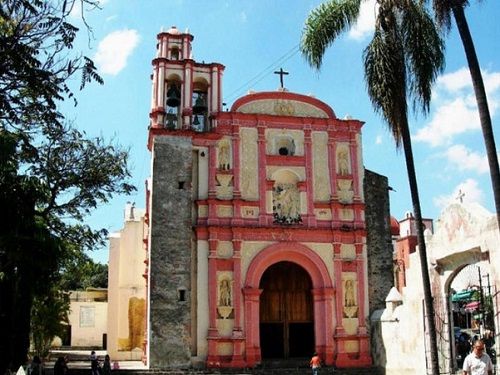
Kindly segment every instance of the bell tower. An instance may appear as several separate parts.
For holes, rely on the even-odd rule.
[[[192,42],[195,37],[187,32],[182,33],[173,25],[169,30],[160,32],[157,36],[157,48],[156,57],[152,62],[153,67],[152,82],[152,98],[150,116],[150,129],[187,130],[198,132],[205,132],[210,131],[217,126],[212,115],[222,110],[222,78],[224,66],[218,63],[198,63],[192,59]]]

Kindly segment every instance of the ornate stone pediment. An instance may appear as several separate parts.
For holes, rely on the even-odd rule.
[[[328,118],[327,113],[314,105],[296,100],[280,99],[273,99],[265,99],[255,100],[242,105],[238,110],[238,112],[252,114],[266,114],[284,116],[311,117],[320,118]]]

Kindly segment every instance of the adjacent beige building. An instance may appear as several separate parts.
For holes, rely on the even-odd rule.
[[[146,267],[144,245],[143,239],[145,235],[144,210],[136,209],[133,204],[127,204],[125,211],[124,226],[121,230],[110,235],[108,289],[109,295],[107,317],[107,351],[113,360],[142,360],[144,342],[146,301],[146,283],[144,277]]]

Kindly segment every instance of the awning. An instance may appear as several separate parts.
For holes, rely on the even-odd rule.
[[[480,304],[480,302],[478,301],[474,301],[465,305],[465,310],[468,311],[473,311],[479,308]]]
[[[452,302],[465,301],[470,299],[473,293],[473,291],[472,291],[464,290],[466,291],[461,291],[456,293],[452,295]]]

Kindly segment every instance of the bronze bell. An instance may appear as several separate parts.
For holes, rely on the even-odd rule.
[[[174,85],[171,85],[167,92],[167,100],[166,102],[167,106],[172,107],[178,107],[180,104],[180,93],[178,88]]]
[[[207,111],[207,106],[204,93],[198,93],[197,98],[196,96],[195,102],[193,106],[193,113],[197,114],[201,114]]]

